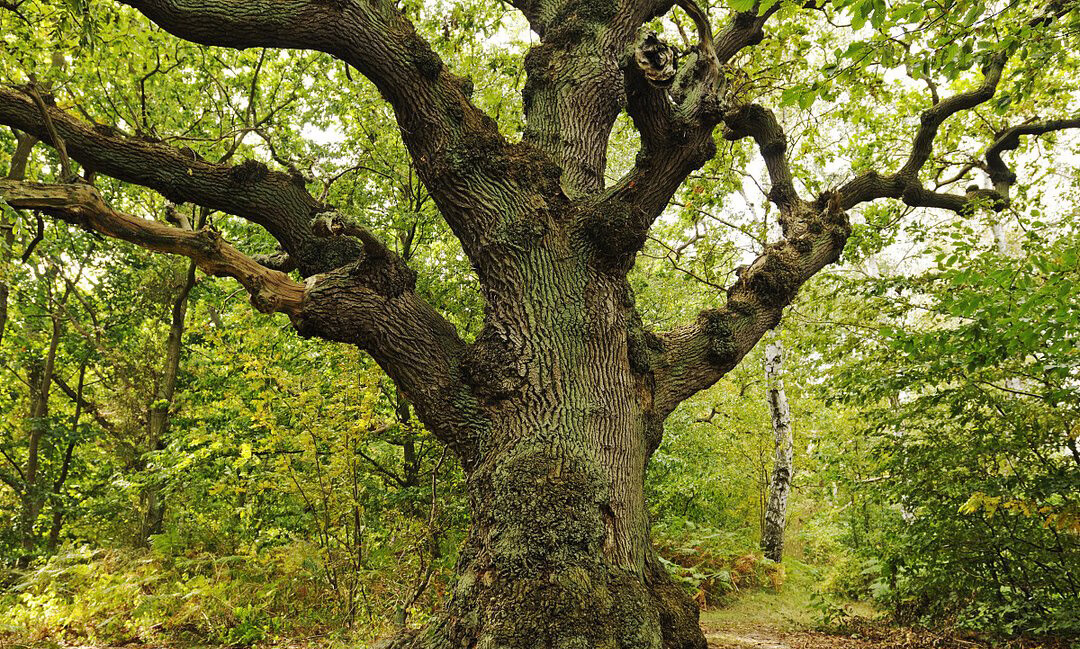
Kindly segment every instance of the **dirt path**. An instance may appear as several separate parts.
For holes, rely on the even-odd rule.
[[[953,635],[939,635],[926,630],[916,630],[866,622],[856,626],[857,631],[847,634],[830,634],[806,629],[786,630],[766,625],[753,626],[745,624],[719,624],[706,622],[703,627],[710,649],[986,649],[991,646],[985,641],[979,642]],[[1065,643],[1045,643],[1034,640],[1024,640],[1011,645],[1015,649],[1065,649]]]
[[[787,631],[763,626],[754,628],[738,627],[704,628],[710,649],[883,649],[895,646],[893,642],[859,636],[833,635],[809,630]]]
[[[784,637],[789,633],[768,629],[752,629],[705,629],[706,635],[710,649],[793,649]]]

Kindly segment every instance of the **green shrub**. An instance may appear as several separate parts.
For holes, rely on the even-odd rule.
[[[760,552],[739,544],[739,535],[684,521],[678,526],[658,525],[654,531],[654,544],[662,562],[676,580],[683,584],[702,607],[718,604],[726,597],[743,589],[764,586],[775,589],[780,589],[784,578],[783,566],[764,558]]]
[[[156,552],[77,549],[62,553],[22,575],[4,596],[0,626],[8,636],[31,642],[48,641],[109,645],[171,641],[244,647],[270,641],[277,637],[324,634],[346,628],[338,593],[328,586],[315,569],[319,563],[308,560],[311,550],[300,543],[256,555],[220,557],[205,554],[160,557]]]

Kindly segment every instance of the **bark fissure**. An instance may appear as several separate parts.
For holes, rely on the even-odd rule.
[[[663,574],[649,544],[643,493],[645,467],[651,444],[646,380],[631,368],[629,331],[635,314],[627,281],[591,266],[589,246],[569,234],[550,235],[546,245],[518,252],[499,287],[500,299],[490,302],[486,328],[464,358],[475,383],[503,385],[498,392],[486,392],[481,406],[492,424],[468,480],[472,526],[460,559],[461,579],[443,621],[416,637],[406,633],[386,646],[454,646],[468,638],[485,647],[568,646],[704,647],[693,603]],[[489,377],[486,364],[509,371],[513,378]]]

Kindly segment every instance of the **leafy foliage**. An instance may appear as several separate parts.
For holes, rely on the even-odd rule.
[[[870,511],[860,530],[869,538],[859,552],[874,560],[876,595],[905,619],[948,616],[958,624],[1013,633],[1076,632],[1077,574],[1080,556],[1077,489],[1080,479],[1080,457],[1076,450],[1078,360],[1075,343],[1078,336],[1076,230],[1071,217],[1055,226],[1036,223],[1014,243],[1016,254],[1003,254],[968,224],[952,224],[932,250],[933,264],[919,274],[897,277],[883,277],[850,284],[879,315],[868,322],[872,335],[849,336],[829,354],[838,365],[828,391],[836,398],[858,407],[866,419],[861,435],[874,453],[873,478],[850,485],[868,500]]]

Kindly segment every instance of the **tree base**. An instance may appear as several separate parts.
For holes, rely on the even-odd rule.
[[[551,571],[544,575],[498,582],[488,573],[479,575],[466,571],[447,610],[422,629],[404,629],[377,642],[372,649],[540,649],[706,649],[706,641],[698,623],[699,611],[697,606],[655,561],[650,561],[643,579],[626,571],[609,568],[590,573],[579,567]]]

